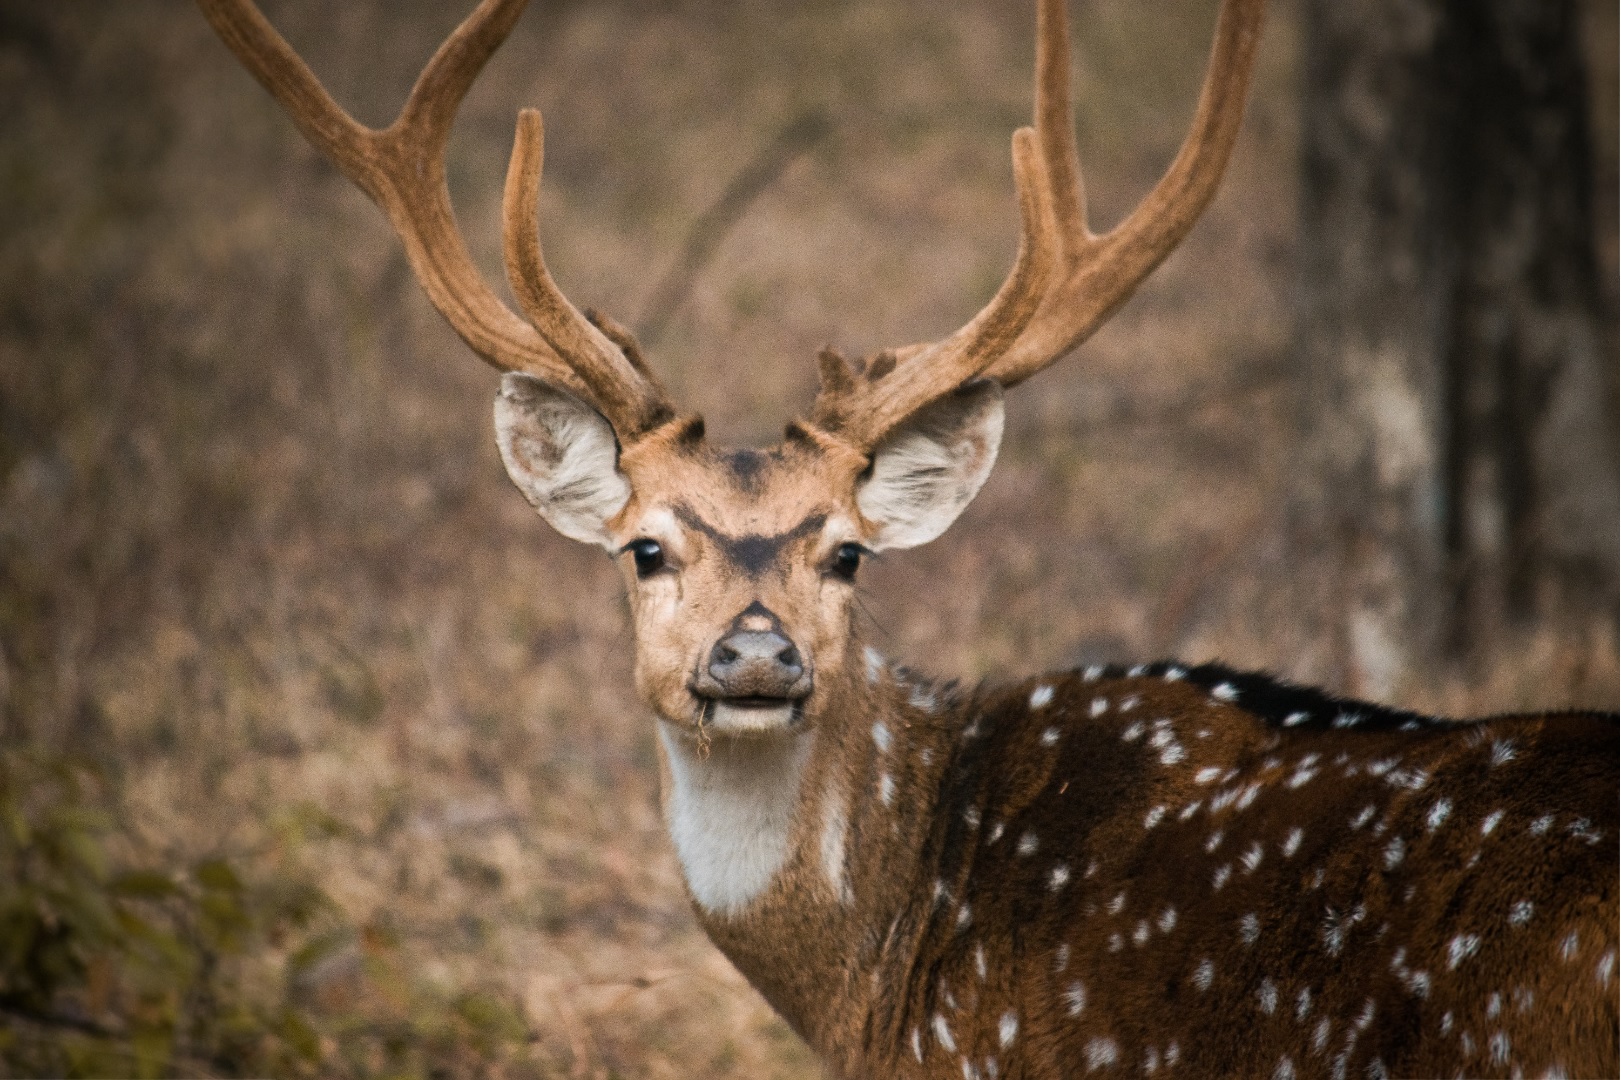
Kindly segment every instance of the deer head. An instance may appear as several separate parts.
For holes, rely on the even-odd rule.
[[[521,113],[504,198],[506,275],[525,318],[513,314],[478,277],[454,223],[444,180],[443,151],[460,98],[520,15],[526,0],[485,0],[432,57],[394,125],[367,130],[345,114],[249,0],[199,0],[216,30],[318,146],[387,212],[430,299],[475,352],[506,373],[494,408],[498,444],[512,481],[550,524],[569,538],[602,546],[620,562],[634,615],[638,689],[663,720],[694,735],[759,733],[813,724],[851,672],[858,647],[851,586],[864,554],[924,544],[947,528],[982,486],[995,460],[1002,429],[1002,391],[1037,372],[1089,336],[1186,233],[1214,191],[1236,134],[1255,45],[1261,0],[1227,0],[1194,126],[1170,171],[1130,217],[1104,237],[1088,231],[1070,108],[1066,18],[1062,0],[1042,0],[1039,15],[1035,126],[1014,133],[1013,156],[1022,230],[1018,258],[1000,291],[972,321],[943,340],[882,351],[854,364],[828,349],[820,358],[821,390],[807,417],[788,423],[782,444],[766,450],[723,450],[706,441],[702,420],[674,407],[628,332],[603,315],[578,311],[559,290],[544,264],[536,218],[544,139],[541,116]]]

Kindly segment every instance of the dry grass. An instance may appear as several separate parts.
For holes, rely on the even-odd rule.
[[[494,975],[522,996],[554,1071],[565,1076],[815,1076],[808,1053],[706,942],[691,918],[658,815],[651,723],[629,690],[630,645],[618,582],[606,560],[547,531],[503,480],[487,424],[493,376],[473,361],[420,295],[378,213],[319,160],[185,5],[133,0],[9,18],[26,29],[0,52],[0,87],[18,105],[5,122],[0,360],[0,698],[9,732],[93,750],[122,778],[126,823],[146,844],[177,854],[262,852],[287,816],[314,805],[344,826],[297,853],[355,919],[395,926],[431,977],[457,982]],[[477,258],[497,277],[499,185],[517,106],[539,104],[550,117],[544,212],[549,260],[572,297],[634,319],[695,218],[760,145],[807,108],[826,112],[834,132],[759,199],[700,278],[655,359],[720,439],[766,441],[810,397],[814,349],[829,340],[854,351],[940,333],[964,320],[1002,275],[1015,235],[1006,137],[1026,111],[1029,13],[998,2],[744,5],[576,1],[533,9],[471,96],[452,149],[453,189]],[[1298,435],[1290,419],[1289,266],[1295,243],[1295,12],[1280,2],[1268,30],[1252,111],[1224,190],[1195,234],[1116,319],[1075,357],[1013,398],[1004,460],[984,493],[947,539],[875,566],[867,602],[880,645],[923,668],[973,677],[1118,657],[1215,657],[1306,678],[1333,668],[1298,608],[1314,588],[1283,567],[1283,495]],[[1098,221],[1114,220],[1169,160],[1191,106],[1215,6],[1102,0],[1079,11],[1082,145]],[[340,5],[284,0],[265,8],[362,119],[384,120],[455,13],[424,1]],[[1465,713],[1564,703],[1616,707],[1616,642],[1604,631],[1552,628],[1504,646],[1488,678],[1444,675],[1404,689],[1401,703]]]

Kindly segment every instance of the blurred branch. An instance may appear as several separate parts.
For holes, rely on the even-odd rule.
[[[734,178],[716,201],[694,222],[678,262],[661,280],[637,322],[637,336],[644,345],[654,345],[667,329],[672,316],[686,300],[697,277],[712,258],[719,245],[755,199],[768,189],[791,163],[825,137],[831,128],[826,115],[816,109],[799,114]]]

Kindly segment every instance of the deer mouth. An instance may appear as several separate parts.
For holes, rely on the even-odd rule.
[[[766,734],[796,730],[802,725],[805,697],[792,697],[753,695],[731,696],[706,696],[694,694],[698,704],[697,723],[700,733],[705,731],[718,735]]]

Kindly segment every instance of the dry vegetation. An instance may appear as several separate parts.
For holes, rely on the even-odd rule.
[[[810,1076],[809,1055],[696,930],[658,817],[651,722],[631,693],[624,602],[608,560],[545,529],[502,476],[488,425],[494,377],[465,351],[420,294],[378,212],[319,159],[184,3],[0,4],[0,299],[0,708],[5,741],[75,753],[102,769],[125,854],[176,866],[221,855],[260,879],[288,874],[319,883],[352,926],[387,931],[430,987],[489,987],[521,1000],[541,1076]],[[450,159],[459,212],[480,263],[497,277],[499,185],[518,105],[540,105],[550,120],[544,210],[549,262],[572,297],[635,320],[695,219],[760,147],[807,110],[827,116],[830,133],[750,206],[653,352],[675,390],[723,440],[765,442],[811,396],[814,350],[827,341],[855,351],[936,334],[961,322],[1002,275],[1016,233],[1006,137],[1026,112],[1031,14],[1001,1],[776,4],[537,2],[469,98]],[[1251,112],[1224,190],[1194,235],[1095,341],[1013,398],[1002,464],[978,501],[945,540],[877,565],[869,579],[870,632],[885,650],[925,669],[974,677],[1108,658],[1215,657],[1309,679],[1331,668],[1299,607],[1331,590],[1283,565],[1285,501],[1296,431],[1288,351],[1295,195],[1295,12],[1280,1],[1268,29]],[[1099,222],[1120,215],[1174,152],[1197,85],[1215,4],[1078,4],[1081,142]],[[360,118],[384,121],[461,4],[279,0],[264,7]],[[1617,706],[1616,643],[1608,631],[1554,626],[1504,646],[1488,678],[1445,673],[1404,689],[1399,703],[1463,714],[1544,705]],[[318,972],[343,993],[343,950]],[[1613,10],[1604,69],[1614,83]]]

